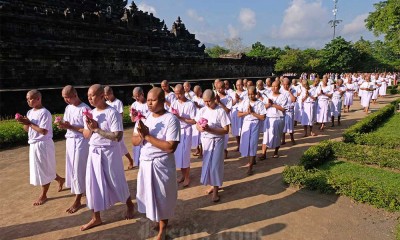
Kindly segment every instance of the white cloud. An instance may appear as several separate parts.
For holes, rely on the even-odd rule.
[[[187,10],[187,15],[192,19],[198,22],[204,22],[204,17],[198,15],[196,11],[192,9],[188,9],[190,10]]]
[[[366,31],[365,23],[364,20],[368,17],[368,13],[364,13],[366,14],[359,15],[353,19],[353,21],[349,23],[344,25],[343,30],[340,32],[344,35],[349,35],[358,34],[362,33]]]
[[[157,13],[155,7],[152,6],[145,3],[146,2],[141,2],[137,7],[144,12],[154,13],[153,14],[153,15],[157,15],[155,14]]]
[[[256,16],[255,12],[248,8],[243,8],[240,10],[239,17],[239,21],[242,25],[245,30],[249,30],[255,27],[256,25]]]
[[[239,30],[230,24],[228,26],[229,38],[235,38],[239,36]]]
[[[283,20],[279,28],[273,30],[272,35],[274,38],[281,39],[299,40],[316,39],[324,39],[331,35],[331,29],[328,23],[331,17],[330,11],[322,7],[322,3],[321,0],[316,0],[311,2],[307,2],[304,0],[293,0],[290,5],[285,11],[284,15]]]

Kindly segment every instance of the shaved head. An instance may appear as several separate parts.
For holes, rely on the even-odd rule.
[[[111,87],[109,86],[105,86],[104,88],[104,92],[109,93],[113,93],[113,91]]]
[[[183,90],[183,88],[182,84],[178,84],[174,87],[174,91],[179,91],[179,92]]]
[[[62,94],[65,95],[69,96],[72,95],[77,94],[77,92],[75,88],[71,85],[69,85],[65,86],[62,90]]]
[[[167,80],[163,80],[161,83],[161,84],[165,84],[168,85],[169,84]]]
[[[144,93],[142,88],[140,87],[136,87],[134,88],[132,94],[133,92],[133,95],[137,94],[141,94]]]
[[[248,86],[247,91],[248,89],[248,93],[249,92],[255,93],[256,89],[254,86]]]
[[[155,97],[160,101],[163,103],[165,102],[165,95],[162,89],[158,87],[155,87],[151,89],[148,93],[149,97],[151,95]]]
[[[36,89],[34,89],[29,91],[28,90],[27,96],[30,96],[34,98],[40,98],[42,97],[41,92]]]
[[[214,91],[210,90],[211,89],[206,89],[203,94],[203,98],[208,99],[213,99],[215,98],[215,94]]]
[[[184,86],[189,86],[190,88],[191,84],[189,82],[186,82],[185,81]]]
[[[104,91],[105,91],[103,86],[99,84],[95,84],[93,85],[89,88],[89,92],[91,89],[92,93],[96,94],[96,95],[100,93],[104,93]]]
[[[273,87],[277,87],[278,86],[279,87],[280,86],[280,82],[278,81],[274,81],[272,84]]]
[[[290,84],[290,79],[286,77],[283,79],[283,83]]]
[[[200,89],[201,91],[201,87],[198,85],[196,85],[193,90],[195,92],[199,91]]]

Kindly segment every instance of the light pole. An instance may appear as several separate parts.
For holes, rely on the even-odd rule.
[[[333,39],[335,39],[336,31],[336,27],[341,21],[342,23],[342,20],[338,20],[336,19],[338,8],[337,10],[337,6],[338,0],[333,0],[334,2],[334,9],[332,10],[334,17],[334,19],[329,21],[329,23],[333,29],[334,30],[333,33]]]

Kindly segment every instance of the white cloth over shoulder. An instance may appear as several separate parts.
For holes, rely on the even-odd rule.
[[[112,141],[103,137],[97,133],[93,133],[89,142],[90,146],[86,171],[86,187],[87,205],[89,209],[92,209],[96,212],[106,210],[117,202],[121,202],[125,203],[130,195],[124,172],[124,170],[120,148],[118,142]],[[100,129],[109,132],[114,132],[123,131],[121,116],[113,107],[110,106],[103,110],[94,109],[92,112],[93,116],[93,119],[97,121]],[[84,128],[87,129],[86,123]]]
[[[224,167],[224,157],[223,155],[224,151],[225,139],[224,135],[219,135],[207,132],[203,132],[202,135],[203,157],[202,171],[200,180],[203,185],[222,186],[223,181]],[[212,128],[224,128],[230,124],[230,120],[228,115],[222,107],[218,106],[214,109],[207,107],[202,108],[198,113],[196,117],[196,121],[198,121],[202,118],[208,119],[208,126]]]
[[[118,113],[122,114],[123,112],[123,105],[122,101],[118,100],[120,99],[115,98],[114,101],[110,102],[112,101],[106,101],[106,103],[116,109]]]
[[[175,208],[177,200],[177,193],[176,170],[175,162],[173,153],[168,153],[154,146],[150,142],[145,142],[142,149],[140,158],[141,164],[138,175],[137,188],[137,197],[138,211],[145,214],[150,220],[159,222],[160,220],[169,219],[174,216]],[[168,112],[156,118],[151,114],[143,122],[149,129],[149,134],[160,140],[180,142],[180,124],[178,119],[172,114]],[[137,128],[135,128],[134,132],[137,132]]]
[[[30,145],[29,153],[30,179],[30,184],[37,186],[40,185],[45,185],[49,183],[55,179],[56,175],[56,164],[54,143],[52,139],[53,134],[52,127],[52,117],[49,111],[45,107],[40,109],[33,109],[29,110],[27,114],[27,118],[33,123],[43,129],[45,129],[48,131],[46,135],[39,134],[38,132],[29,127],[28,134],[28,142]]]

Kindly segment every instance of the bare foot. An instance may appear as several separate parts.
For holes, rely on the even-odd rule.
[[[40,196],[33,204],[33,206],[39,206],[45,203],[48,199],[46,196]]]
[[[65,178],[60,178],[60,180],[58,180],[59,187],[58,188],[58,192],[61,192],[63,190],[63,186],[65,182]]]
[[[181,177],[183,178],[177,179],[177,183],[180,183],[184,182],[184,177]]]
[[[183,187],[188,187],[190,183],[190,179],[188,178],[187,180],[186,178],[183,182]]]
[[[98,226],[102,224],[102,221],[97,219],[90,219],[92,220],[88,223],[82,226],[81,226],[80,230],[83,231],[87,230],[94,227]]]
[[[129,166],[128,164],[127,170],[131,170],[135,169],[135,166],[134,166],[130,164]]]
[[[210,187],[206,192],[207,195],[213,193],[214,187]]]
[[[311,136],[317,136],[317,134],[313,132],[312,131]]]
[[[245,164],[247,165],[241,166],[244,167],[249,167],[250,165],[250,163]]]
[[[71,214],[77,212],[82,206],[80,202],[74,202],[71,207],[69,207],[66,211],[66,212]]]
[[[220,201],[220,197],[216,194],[214,195],[213,193],[212,201],[215,202],[215,203]]]
[[[135,218],[134,217],[134,204],[131,202],[127,204],[127,210],[125,215],[125,219],[127,220]]]

